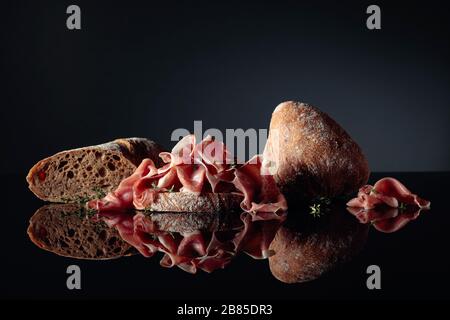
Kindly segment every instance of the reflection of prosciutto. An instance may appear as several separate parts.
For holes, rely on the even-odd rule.
[[[215,193],[226,192],[232,192],[242,194],[243,198],[241,205],[242,210],[251,214],[257,220],[262,218],[259,213],[266,212],[274,213],[280,217],[287,209],[287,203],[271,175],[261,175],[261,156],[256,156],[243,165],[234,166],[231,157],[223,142],[214,141],[210,136],[197,144],[194,135],[188,135],[178,142],[171,152],[163,152],[159,155],[167,165],[157,169],[151,159],[145,159],[131,176],[123,180],[115,191],[110,193],[102,199],[90,201],[88,204],[89,208],[100,210],[118,210],[130,208],[141,210],[147,207],[157,199],[159,192],[187,192],[200,193],[211,192]]]
[[[159,264],[164,267],[170,267],[177,266],[187,272],[196,273],[198,269],[210,272],[228,265],[238,252],[242,251],[256,259],[268,258],[271,254],[268,248],[285,216],[281,219],[274,219],[254,221],[249,213],[245,212],[235,217],[241,222],[229,229],[210,232],[198,230],[180,233],[160,230],[152,218],[141,213],[134,215],[125,212],[115,211],[102,211],[98,217],[106,222],[109,226],[117,229],[122,239],[132,245],[145,257],[152,257],[157,251],[165,253]]]
[[[394,208],[386,206],[381,206],[376,208],[367,210],[360,208],[351,207],[347,207],[347,210],[355,216],[360,222],[365,224],[370,223],[373,225],[376,230],[386,233],[391,233],[397,231],[403,227],[409,222],[416,219],[420,215],[421,209],[415,209],[411,207],[407,208],[406,210],[402,210],[398,208]]]
[[[384,178],[376,182],[374,186],[368,185],[364,186],[360,189],[357,197],[352,199],[347,203],[348,211],[354,215],[362,223],[371,223],[377,230],[388,233],[395,232],[404,226],[410,221],[416,219],[419,215],[421,210],[430,208],[430,202],[419,197],[411,192],[400,182],[393,178]]]

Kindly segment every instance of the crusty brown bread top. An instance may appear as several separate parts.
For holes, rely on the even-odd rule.
[[[81,259],[92,259],[96,260],[111,259],[129,255],[136,253],[135,249],[122,240],[115,228],[109,228],[104,222],[93,220],[89,211],[84,208],[84,206],[76,204],[51,204],[41,207],[32,217],[27,231],[31,241],[40,248],[54,253],[63,256]]]
[[[264,152],[264,166],[272,168],[277,183],[283,193],[287,198],[289,206],[294,205],[296,200],[321,196],[332,197],[354,193],[363,185],[367,183],[369,175],[369,168],[368,163],[359,146],[338,123],[325,113],[316,108],[304,103],[288,101],[277,106],[272,115],[268,140]]]
[[[132,174],[136,168],[145,157],[153,160],[157,166],[162,164],[158,154],[164,150],[153,141],[143,138],[124,138],[99,145],[80,148],[60,152],[39,162],[32,167],[27,176],[27,180],[30,190],[40,199],[52,202],[80,202],[99,197],[115,189],[122,180]]]
[[[239,212],[243,212],[240,208],[240,204],[243,199],[242,194],[232,193],[201,193],[201,194],[189,192],[163,192],[158,194],[155,200],[147,209],[148,211],[171,212],[207,213],[216,213]]]
[[[359,222],[346,212],[345,207],[339,205],[323,216],[319,218],[295,212],[290,213],[286,224],[280,228],[269,247],[275,254],[269,258],[269,266],[274,277],[285,283],[299,283],[313,280],[332,270],[337,266],[350,260],[363,248],[368,236],[369,226]]]

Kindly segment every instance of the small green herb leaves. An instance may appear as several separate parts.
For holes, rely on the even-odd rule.
[[[143,211],[144,215],[150,215],[153,211],[154,210],[150,207],[145,207]]]
[[[95,195],[96,199],[101,199],[105,197],[106,196],[106,192],[100,187],[97,187],[92,190],[97,194]]]
[[[106,196],[106,192],[100,187],[96,187],[91,190],[95,193],[95,194],[91,196],[86,195],[78,196],[72,199],[64,197],[60,200],[64,203],[75,203],[84,204],[94,199],[101,199],[105,197]]]
[[[61,212],[61,217],[64,218],[70,216],[76,216],[80,219],[91,218],[98,212],[94,209],[87,209],[83,207],[80,207],[78,210],[70,212]]]
[[[314,217],[320,217],[329,211],[330,209],[329,207],[331,203],[331,199],[327,197],[321,196],[322,197],[317,197],[313,199],[310,206],[309,207],[310,211],[309,213]]]
[[[319,217],[322,216],[323,212],[321,210],[321,204],[313,204],[313,205],[309,207],[311,211],[310,212],[311,215],[315,217]]]
[[[156,183],[157,182],[152,182],[151,187],[152,189],[159,190],[159,188]]]

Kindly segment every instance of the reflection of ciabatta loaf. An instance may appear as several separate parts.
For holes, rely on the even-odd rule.
[[[32,217],[28,229],[28,234],[30,238],[38,247],[50,251],[59,255],[81,259],[111,259],[133,254],[135,253],[135,249],[122,240],[115,228],[109,228],[103,221],[95,221],[87,215],[88,211],[83,206],[76,204],[51,204],[40,208]]]
[[[359,222],[346,212],[344,208],[339,207],[326,214],[328,215],[318,218],[314,218],[308,215],[302,215],[291,212],[286,224],[280,228],[270,246],[270,250],[274,250],[275,254],[269,258],[269,264],[272,274],[279,280],[286,283],[294,283],[311,281],[330,271],[340,264],[347,262],[357,254],[363,247],[367,239],[369,226]],[[292,221],[299,217],[304,219],[298,221]]]
[[[368,181],[369,169],[367,161],[358,145],[347,133],[344,129],[325,113],[316,108],[303,103],[290,101],[279,104],[273,112],[270,127],[269,136],[264,153],[264,166],[270,166],[280,189],[290,202],[301,197],[327,196],[331,197],[353,193]]]
[[[210,213],[220,213],[240,211],[240,204],[243,199],[242,195],[234,193],[200,193],[202,194],[187,192],[163,192],[158,194],[154,202],[148,207],[146,209],[151,211],[170,212]]]
[[[160,164],[159,153],[164,150],[154,142],[144,138],[126,138],[99,145],[63,151],[40,161],[32,167],[27,176],[30,190],[41,199],[53,202],[69,202],[92,198],[108,192],[115,189],[122,180],[132,174],[136,168],[144,158],[150,158],[158,165]]]

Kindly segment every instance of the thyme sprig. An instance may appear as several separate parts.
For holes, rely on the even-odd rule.
[[[156,182],[152,182],[151,187],[151,188],[155,190],[158,190],[161,189],[157,186]]]
[[[106,195],[106,194],[105,190],[100,187],[96,187],[92,190],[96,193],[95,198],[97,199],[101,199],[105,197]]]
[[[96,194],[90,196],[86,195],[80,196],[78,196],[73,199],[65,197],[61,198],[62,203],[73,203],[84,204],[92,200],[97,199],[101,199],[105,197],[107,192],[100,187],[96,187],[91,190]]]
[[[330,211],[330,209],[331,199],[327,197],[321,196],[313,199],[312,203],[309,207],[310,211],[309,213],[315,218],[323,216],[325,214]]]

